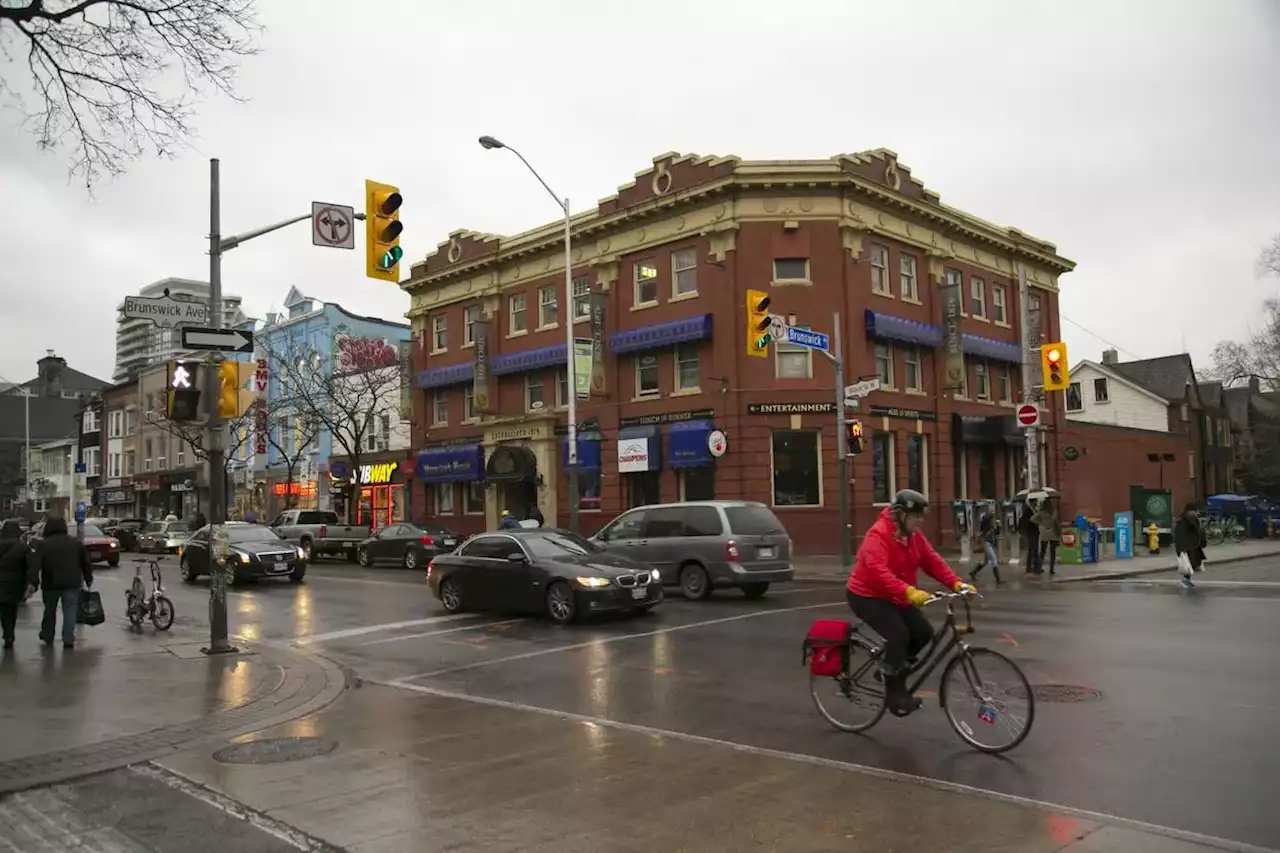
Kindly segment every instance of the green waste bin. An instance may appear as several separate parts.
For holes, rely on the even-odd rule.
[[[1080,531],[1073,526],[1064,525],[1061,529],[1061,539],[1058,550],[1058,561],[1063,564],[1078,565],[1082,563],[1082,557],[1080,537]]]

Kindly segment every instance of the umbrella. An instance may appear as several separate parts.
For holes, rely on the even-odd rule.
[[[1026,501],[1029,500],[1038,500],[1055,499],[1060,497],[1058,490],[1052,487],[1044,487],[1036,490],[1023,489],[1017,493],[1016,498]]]

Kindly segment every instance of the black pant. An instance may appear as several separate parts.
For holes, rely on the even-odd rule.
[[[1040,548],[1040,539],[1038,530],[1029,532],[1025,535],[1027,548],[1027,560],[1026,571],[1029,573],[1041,573],[1043,570]]]
[[[908,657],[914,657],[929,644],[933,636],[933,630],[927,618],[916,608],[911,606],[901,607],[882,599],[862,597],[846,591],[849,605],[855,615],[869,626],[884,639],[883,662],[893,671],[904,670]]]
[[[1049,558],[1049,569],[1052,574],[1056,569],[1056,556],[1058,548],[1058,542],[1054,541],[1042,541],[1040,545],[1039,561],[1038,566],[1043,570],[1046,554]]]
[[[5,642],[13,642],[15,635],[15,629],[19,604],[16,602],[0,602],[0,631]]]

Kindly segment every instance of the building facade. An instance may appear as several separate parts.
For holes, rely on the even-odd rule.
[[[105,430],[105,443],[102,447],[102,473],[99,486],[93,491],[93,514],[111,518],[136,518],[139,510],[135,478],[139,472],[138,441],[141,418],[138,381],[134,379],[112,386],[101,393],[103,405]]]
[[[203,477],[204,465],[183,427],[170,422],[165,418],[168,383],[168,366],[163,364],[140,371],[137,377],[139,415],[138,430],[135,440],[137,473],[132,477],[137,516],[158,520],[170,514],[191,520],[203,505],[207,514],[208,486]]]
[[[589,534],[628,506],[709,497],[757,500],[772,506],[802,552],[840,551],[839,494],[849,490],[852,530],[860,535],[899,487],[919,488],[935,500],[1011,497],[1024,483],[1022,432],[1014,426],[1014,402],[1020,398],[1018,265],[1025,265],[1037,338],[1057,339],[1058,276],[1074,268],[1051,244],[946,207],[890,151],[878,150],[817,161],[749,161],[669,154],[573,222],[573,305],[564,306],[563,237],[558,222],[510,238],[459,230],[412,270],[402,287],[410,294],[415,358],[413,437],[418,454],[414,515],[469,532],[494,526],[503,508],[521,514],[535,502],[546,518],[566,525],[570,497],[564,472],[567,384],[564,321],[604,356],[593,362],[587,398],[578,403],[581,529]],[[815,331],[839,334],[847,382],[878,375],[883,387],[860,403],[867,451],[853,460],[845,483],[837,475],[834,370],[824,357],[799,347],[776,343],[763,359],[747,354],[746,290],[767,291],[771,312]],[[1056,435],[1062,421],[1061,399],[1049,398],[1044,413],[1048,483],[1056,480]],[[944,297],[957,288],[961,297],[951,328],[953,379],[944,352]],[[712,455],[707,438],[716,429],[728,439],[724,455]],[[950,531],[949,512],[931,514],[932,535]],[[477,384],[477,346],[484,351]]]
[[[113,381],[121,382],[136,376],[142,369],[160,364],[168,360],[188,355],[181,346],[181,327],[167,328],[158,327],[151,319],[125,318],[123,300],[117,308],[116,357]],[[167,278],[143,287],[136,296],[158,299],[166,294],[179,301],[207,302],[209,298],[209,286],[206,282],[177,278]],[[241,297],[224,294],[222,298],[224,328],[244,328],[250,321],[241,310]]]

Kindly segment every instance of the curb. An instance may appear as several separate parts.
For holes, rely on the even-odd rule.
[[[207,744],[217,743],[282,724],[314,713],[337,700],[347,687],[347,676],[338,666],[325,658],[271,643],[259,643],[257,649],[262,658],[281,667],[284,674],[273,691],[250,697],[244,704],[204,717],[94,744],[0,762],[0,794],[17,792],[150,761]]]

